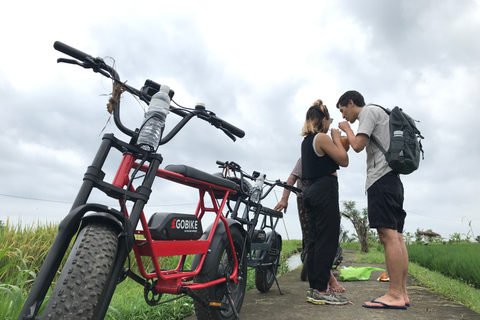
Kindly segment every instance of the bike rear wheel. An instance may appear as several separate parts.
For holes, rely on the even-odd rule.
[[[267,235],[267,242],[273,236],[272,244],[264,259],[264,263],[272,263],[268,266],[257,267],[255,270],[255,283],[257,290],[263,293],[268,292],[273,284],[277,273],[280,260],[280,255],[282,248],[282,240],[281,235],[274,232],[272,232]]]
[[[69,320],[80,319],[103,319],[104,315],[99,315],[99,308],[102,302],[106,299],[110,300],[111,296],[107,297],[105,292],[110,279],[118,248],[118,234],[112,226],[93,223],[88,225],[80,231],[65,265],[43,313],[39,318],[40,320],[55,319]]]
[[[203,289],[197,290],[197,294],[204,301],[221,301],[224,309],[213,308],[209,307],[198,301],[194,301],[196,317],[200,320],[226,320],[235,319],[235,314],[226,296],[227,290],[225,283],[220,284]],[[237,283],[231,281],[227,284],[237,313],[239,313],[245,296],[247,276],[247,270],[246,255],[244,251],[244,238],[237,228],[230,229],[236,256],[238,260],[238,279]],[[231,251],[229,242],[227,236],[215,250],[209,254],[215,254],[215,261],[218,261],[215,266],[206,272],[196,276],[193,282],[200,283],[204,283],[224,277],[226,274],[231,275],[234,270],[234,257]]]

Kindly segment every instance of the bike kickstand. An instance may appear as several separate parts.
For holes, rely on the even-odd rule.
[[[272,268],[272,273],[274,277],[274,279],[277,285],[280,295],[284,295],[283,292],[282,292],[280,287],[275,273],[273,269],[273,265]]]
[[[225,283],[226,291],[227,291],[225,295],[232,310],[234,314],[235,320],[240,320],[239,315],[236,309],[235,305],[231,296],[231,292],[229,286],[228,287],[228,282],[233,280],[228,279],[230,278],[227,275]]]

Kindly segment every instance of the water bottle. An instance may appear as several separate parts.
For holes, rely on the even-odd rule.
[[[260,199],[261,193],[262,195],[262,190],[264,182],[265,176],[264,174],[260,174],[259,177],[256,178],[252,193],[250,198],[252,202],[258,203]]]
[[[146,113],[144,121],[138,137],[137,144],[139,146],[143,149],[149,151],[155,151],[158,147],[165,125],[165,118],[169,112],[170,102],[170,98],[168,94],[171,89],[165,85],[161,85],[160,90],[152,96],[147,113]]]

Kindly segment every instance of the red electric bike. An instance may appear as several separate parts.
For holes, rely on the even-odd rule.
[[[54,42],[55,49],[73,58],[59,58],[58,62],[74,64],[101,74],[113,80],[114,87],[110,101],[116,126],[131,139],[127,143],[110,134],[105,134],[94,159],[84,175],[83,182],[70,211],[60,224],[58,233],[44,262],[18,319],[103,319],[106,313],[117,284],[128,276],[144,287],[146,302],[152,306],[161,303],[162,294],[188,295],[194,299],[195,311],[198,319],[238,319],[246,289],[247,255],[250,251],[251,240],[240,222],[222,214],[228,198],[239,191],[239,185],[233,181],[207,173],[185,165],[168,165],[161,170],[162,157],[160,153],[145,150],[136,145],[140,129],[132,130],[123,125],[120,116],[120,94],[126,91],[148,104],[153,94],[160,90],[161,85],[149,80],[138,90],[122,82],[116,71],[101,58],[96,58],[60,42]],[[147,220],[143,210],[150,198],[153,182],[158,178],[167,180],[198,190],[199,199],[195,211],[189,214],[173,213],[155,213]],[[168,142],[194,117],[207,121],[233,139],[245,136],[243,131],[218,117],[201,104],[192,109],[170,105],[170,112],[183,118],[159,141],[160,148]],[[104,165],[107,158],[114,152],[121,154],[121,161],[112,182],[105,181]],[[74,236],[73,246],[42,314],[37,315]],[[90,195],[94,189],[118,201],[118,207],[89,202]],[[169,269],[163,265],[163,257],[178,256],[178,266]],[[128,257],[132,249],[139,270],[135,272],[129,267],[132,263]],[[202,223],[207,215],[214,221],[205,230]],[[173,97],[174,92],[170,91],[168,96]]]

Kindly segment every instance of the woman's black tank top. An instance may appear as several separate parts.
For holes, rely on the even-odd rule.
[[[331,175],[339,169],[338,164],[327,154],[319,157],[315,152],[313,145],[314,137],[315,139],[316,134],[312,134],[305,137],[303,141],[301,146],[302,162],[302,179],[312,180],[325,176]]]

